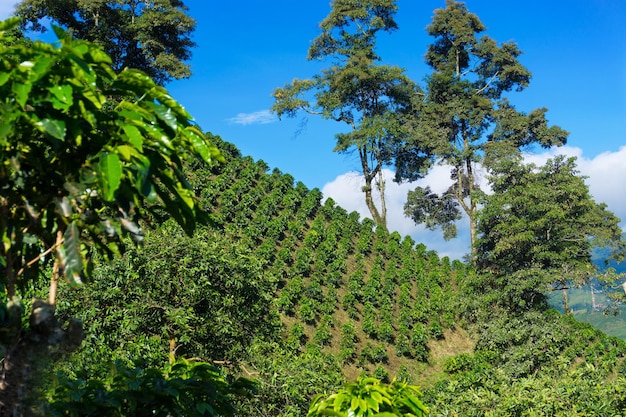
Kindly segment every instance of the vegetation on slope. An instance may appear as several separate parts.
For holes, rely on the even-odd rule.
[[[210,170],[197,167],[190,171],[191,182],[217,227],[202,229],[191,240],[169,221],[155,218],[144,247],[134,249],[111,266],[97,267],[93,283],[80,289],[62,288],[63,313],[84,318],[89,334],[81,350],[60,367],[71,376],[90,374],[106,378],[111,358],[126,360],[129,367],[139,357],[145,366],[161,366],[170,355],[212,361],[232,376],[240,375],[258,381],[256,395],[236,399],[240,415],[304,415],[315,394],[335,391],[344,383],[369,374],[387,382],[394,378],[422,386],[431,415],[502,415],[580,413],[593,415],[597,407],[617,411],[624,405],[624,367],[625,343],[551,310],[544,304],[519,313],[500,308],[484,295],[482,278],[461,262],[440,258],[422,245],[379,228],[327,200],[321,205],[319,190],[309,190],[287,174],[269,170],[263,162],[240,156],[235,148],[213,137],[229,162]],[[589,392],[590,401],[582,401],[582,392]],[[85,309],[85,304],[101,307]]]
[[[2,247],[6,307],[0,311],[4,353],[2,379],[19,398],[27,385],[35,403],[32,413],[59,415],[294,415],[336,413],[368,415],[378,412],[425,414],[416,383],[423,387],[426,402],[432,415],[618,415],[625,407],[625,343],[548,308],[546,293],[555,285],[563,287],[588,281],[597,272],[591,263],[592,237],[610,249],[616,260],[623,259],[626,245],[617,232],[619,220],[592,199],[572,160],[557,158],[541,168],[519,164],[519,146],[491,148],[489,174],[495,193],[488,197],[473,186],[471,140],[480,138],[490,122],[497,132],[529,144],[564,132],[547,128],[542,111],[534,116],[540,131],[527,127],[527,116],[513,112],[507,104],[487,118],[479,106],[466,109],[480,113],[469,131],[465,119],[444,139],[465,139],[453,176],[458,182],[459,204],[466,199],[474,209],[479,198],[483,210],[468,212],[479,235],[473,258],[480,271],[437,254],[377,222],[349,213],[288,175],[239,154],[236,148],[196,129],[187,113],[145,74],[129,69],[115,75],[110,58],[91,43],[70,40],[58,30],[63,39],[58,50],[36,41],[31,49],[4,37],[0,50],[2,69],[0,87],[7,91],[2,117]],[[471,94],[500,95],[489,87],[499,75],[498,70],[484,86],[457,85],[457,75],[443,68],[431,78]],[[438,15],[479,22],[459,3],[448,0]],[[57,283],[62,274],[71,279],[91,277],[87,287],[62,286],[56,307]],[[18,298],[47,296],[46,281],[51,282],[48,303],[38,299],[27,305],[31,320],[26,324]],[[55,361],[55,373],[46,373],[38,392],[32,389],[32,369],[42,371]],[[220,160],[217,144],[228,162],[212,169],[199,161]],[[391,132],[375,113],[376,128],[358,134]],[[417,114],[417,126],[432,127],[440,122]],[[393,0],[366,12],[395,11]],[[501,54],[490,41],[479,48],[485,54]],[[447,51],[459,58],[469,51],[454,48]],[[339,0],[332,5],[349,5],[352,0]],[[1,30],[16,24],[15,20],[0,25]],[[131,237],[145,245],[131,246]],[[5,390],[0,407],[7,405]]]

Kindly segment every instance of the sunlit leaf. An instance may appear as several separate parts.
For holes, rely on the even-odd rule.
[[[20,106],[24,107],[28,98],[28,96],[32,88],[32,84],[23,84],[16,82],[12,86],[12,91],[14,95],[16,100]]]
[[[101,186],[104,194],[103,196],[106,201],[112,201],[121,182],[122,172],[122,165],[118,155],[110,152],[104,152],[100,159],[99,168],[99,177]]]
[[[194,150],[205,162],[209,162],[211,158],[211,153],[207,145],[207,141],[204,137],[197,134],[189,129],[187,129],[184,133],[190,140]]]
[[[122,128],[126,135],[129,141],[139,152],[143,152],[143,137],[141,133],[138,128],[132,125],[125,124]]]
[[[0,22],[0,31],[7,31],[15,28],[18,26],[22,19],[18,17],[10,17],[6,19],[1,21]]]
[[[101,94],[98,91],[94,90],[85,89],[82,93],[83,97],[84,97],[92,103],[94,104],[94,105],[97,109],[101,109],[105,102],[106,102],[106,98]]]
[[[64,237],[63,246],[65,258],[63,261],[65,270],[65,275],[73,284],[80,284],[81,280],[80,276],[83,268],[82,261],[83,261],[80,250],[80,231],[75,223],[71,223],[66,230],[63,237]]]
[[[46,133],[53,137],[62,141],[65,139],[67,129],[66,128],[65,121],[62,120],[45,118],[36,123],[36,125],[41,131]]]
[[[172,109],[165,107],[165,106],[150,102],[144,104],[146,104],[157,116],[160,119],[172,130],[172,134],[176,134],[178,123],[177,125],[177,120],[176,116],[172,110]]]
[[[132,156],[137,154],[137,150],[134,148],[130,146],[126,145],[121,145],[115,148],[115,149],[118,154],[126,161],[130,161]]]
[[[49,88],[49,90],[54,96],[62,106],[56,107],[65,110],[70,107],[73,103],[73,91],[70,85],[64,84],[66,85],[54,86]]]
[[[32,69],[29,79],[31,83],[35,82],[47,74],[50,68],[55,64],[56,60],[52,57],[42,57],[36,61]]]
[[[95,128],[97,124],[97,119],[94,113],[87,109],[83,100],[79,100],[78,105],[79,103],[79,108],[82,116],[84,120],[88,122],[92,128]]]
[[[102,50],[98,48],[91,48],[93,49],[89,50],[89,54],[94,63],[100,63],[111,64],[112,62],[111,58]]]
[[[87,85],[91,87],[95,87],[95,83],[96,79],[95,73],[92,68],[88,66],[85,62],[76,56],[70,55],[69,57],[75,65],[72,66],[72,71],[74,76],[78,79],[86,82]]]
[[[360,403],[360,399],[357,397],[352,397],[350,406],[351,410],[355,410],[356,411],[359,407]]]
[[[0,74],[0,86],[4,85],[10,78],[11,74],[10,72],[3,72],[1,73]]]

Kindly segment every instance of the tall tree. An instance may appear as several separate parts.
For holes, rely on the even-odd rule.
[[[483,208],[478,217],[478,266],[485,274],[485,288],[491,288],[499,293],[506,304],[515,308],[522,308],[544,301],[546,292],[552,289],[562,290],[572,285],[582,285],[601,275],[598,266],[591,261],[591,250],[599,247],[608,249],[609,259],[622,261],[626,253],[626,243],[623,239],[618,217],[606,209],[606,204],[596,203],[591,197],[587,186],[577,170],[574,158],[559,156],[540,167],[531,164],[524,165],[519,157],[507,159],[492,168],[491,180],[493,193],[482,200]],[[569,309],[566,296],[564,297],[565,309]]]
[[[545,115],[547,109],[539,108],[527,114],[517,111],[508,101],[505,94],[511,91],[522,91],[529,83],[532,74],[517,60],[521,53],[516,44],[509,42],[499,45],[488,36],[477,37],[486,29],[477,16],[469,12],[464,4],[453,0],[446,0],[446,8],[435,10],[432,22],[426,29],[435,39],[426,52],[426,62],[434,70],[427,79],[425,103],[414,126],[415,132],[406,145],[407,153],[399,161],[396,173],[398,179],[414,180],[421,172],[415,170],[411,163],[415,158],[411,151],[411,145],[417,146],[419,158],[424,147],[432,149],[434,156],[443,164],[451,166],[452,186],[441,195],[434,194],[429,188],[417,188],[408,194],[405,213],[418,223],[425,223],[430,228],[442,226],[446,239],[456,236],[455,223],[463,212],[469,217],[472,255],[477,255],[474,247],[478,209],[477,200],[480,193],[476,171],[478,165],[488,170],[493,162],[506,155],[519,152],[522,148],[537,144],[543,147],[565,144],[568,133],[558,127],[549,127]]]
[[[367,206],[376,224],[386,227],[385,186],[382,169],[394,162],[398,147],[406,133],[404,117],[414,111],[420,100],[418,87],[398,67],[378,64],[380,57],[375,53],[376,37],[380,31],[390,32],[396,29],[397,25],[393,17],[397,9],[395,0],[372,0],[366,1],[344,0],[333,0],[331,12],[320,24],[322,32],[313,42],[309,50],[308,60],[332,59],[332,65],[310,79],[296,80],[274,91],[275,105],[271,108],[280,116],[293,116],[300,110],[347,124],[351,130],[347,133],[337,134],[336,152],[357,152],[365,182],[363,189]],[[375,204],[373,190],[376,186],[380,199],[380,208]],[[313,90],[315,94],[312,100],[307,99]]]
[[[24,19],[23,25],[26,30],[45,31],[44,19],[48,19],[66,29],[75,37],[94,42],[103,47],[105,51],[112,59],[112,67],[118,73],[125,68],[135,68],[143,71],[160,85],[172,80],[189,77],[191,73],[189,65],[184,62],[191,58],[191,48],[195,46],[190,37],[195,28],[195,20],[186,14],[188,9],[181,0],[63,0],[24,0],[16,7],[16,15]]]

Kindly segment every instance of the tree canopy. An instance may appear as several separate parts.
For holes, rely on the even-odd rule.
[[[565,144],[568,133],[557,126],[548,127],[545,108],[536,109],[528,114],[517,111],[507,98],[507,93],[522,90],[529,85],[531,74],[518,60],[521,52],[515,43],[507,42],[498,45],[495,40],[485,35],[478,37],[486,28],[476,15],[469,12],[464,3],[446,0],[446,7],[436,10],[427,32],[435,39],[426,52],[426,63],[434,70],[427,78],[425,99],[414,125],[414,131],[405,147],[405,155],[398,160],[396,175],[398,180],[418,178],[422,171],[416,170],[412,161],[421,158],[421,149],[430,149],[432,157],[451,168],[452,186],[440,196],[425,188],[418,188],[408,194],[405,213],[418,223],[424,223],[430,228],[442,226],[446,239],[456,236],[455,222],[464,213],[469,217],[472,252],[475,256],[474,244],[480,191],[476,170],[482,168],[487,170],[502,157],[533,145],[546,147]]]
[[[477,266],[489,275],[485,280],[493,280],[494,290],[504,296],[508,305],[522,307],[544,301],[545,294],[552,289],[564,289],[567,284],[579,285],[599,277],[599,268],[591,260],[591,253],[594,248],[606,248],[610,251],[607,261],[613,259],[623,262],[626,251],[626,243],[623,239],[618,217],[609,211],[605,204],[596,203],[592,198],[583,177],[579,176],[574,159],[558,156],[540,167],[531,164],[525,165],[517,158],[506,160],[492,167],[491,184],[494,192],[482,200],[483,207],[478,217]]]
[[[415,107],[419,102],[419,89],[404,73],[400,67],[379,64],[380,58],[375,51],[376,37],[379,32],[391,32],[398,27],[393,17],[397,9],[396,2],[392,0],[357,2],[353,0],[334,0],[331,4],[331,13],[319,24],[323,32],[312,42],[307,59],[314,60],[332,59],[332,65],[310,79],[296,80],[274,91],[275,103],[272,108],[278,115],[293,116],[299,111],[320,115],[324,118],[348,124],[350,132],[337,134],[336,152],[357,152],[365,182],[363,189],[367,206],[376,224],[386,226],[385,188],[382,169],[393,163],[397,154],[397,149],[406,133],[404,118],[415,111]],[[381,203],[380,208],[374,203],[373,187],[377,188]],[[306,94],[315,91],[315,97],[311,101]]]
[[[131,0],[21,0],[16,9],[16,15],[22,18],[24,30],[46,31],[44,23],[48,18],[54,24],[60,25],[76,38],[87,40],[99,44],[112,60],[110,64],[115,72],[119,72],[126,68],[138,69],[144,72],[160,86],[173,79],[188,78],[191,74],[190,66],[186,62],[191,58],[191,50],[196,44],[190,39],[195,27],[195,20],[187,14],[188,9],[182,0],[153,0],[149,1]]]

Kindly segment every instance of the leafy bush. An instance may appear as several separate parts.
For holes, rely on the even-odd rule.
[[[356,382],[347,384],[338,392],[329,396],[320,395],[314,399],[310,407],[307,417],[313,417],[329,415],[340,417],[361,417],[378,415],[391,417],[396,416],[409,416],[422,417],[427,415],[428,410],[420,400],[421,394],[418,388],[395,380],[388,384],[384,384],[376,378],[359,378]]]
[[[249,380],[239,378],[231,382],[227,380],[221,370],[210,364],[179,359],[161,369],[154,368],[130,367],[119,361],[115,362],[111,371],[104,380],[99,380],[79,377],[75,379],[69,375],[59,374],[48,394],[48,415],[62,417],[72,417],[101,415],[125,417],[132,416],[162,415],[187,417],[200,416],[235,416],[236,412],[233,402],[235,397],[252,395],[255,385]]]

